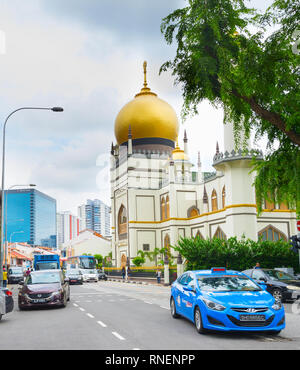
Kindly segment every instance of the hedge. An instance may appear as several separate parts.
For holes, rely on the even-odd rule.
[[[239,241],[236,236],[225,240],[217,239],[217,238],[205,240],[198,238],[181,238],[173,248],[181,254],[186,260],[186,270],[209,269],[212,267],[223,266],[233,270],[242,271],[253,267],[258,261],[262,268],[292,267],[295,272],[300,272],[298,255],[291,251],[289,243],[282,240],[274,242],[272,241],[255,241],[243,238]]]

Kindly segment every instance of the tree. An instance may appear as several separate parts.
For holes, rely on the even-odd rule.
[[[207,98],[215,107],[224,107],[224,123],[233,122],[236,144],[239,143],[241,128],[245,133],[245,139],[249,138],[251,130],[254,130],[256,138],[266,135],[269,141],[267,155],[264,161],[254,160],[254,170],[258,172],[255,183],[258,202],[265,198],[275,201],[283,201],[296,208],[300,215],[300,168],[300,113],[299,109],[300,93],[300,56],[295,52],[296,32],[299,23],[300,11],[299,3],[292,0],[275,0],[272,6],[263,15],[254,9],[247,8],[243,0],[187,0],[189,6],[175,11],[163,19],[161,29],[168,44],[172,43],[176,37],[177,51],[173,61],[168,61],[161,66],[160,72],[170,69],[175,77],[175,83],[182,85],[184,102],[182,111],[183,119],[189,114],[197,114],[197,105]],[[258,212],[262,209],[262,203],[258,203]],[[278,162],[286,165],[278,166]],[[287,177],[290,184],[286,184]]]
[[[97,267],[100,267],[102,265],[103,257],[101,254],[95,254],[94,257],[96,259],[97,263]]]

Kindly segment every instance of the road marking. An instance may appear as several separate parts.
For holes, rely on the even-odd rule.
[[[103,327],[107,327],[107,325],[100,321],[97,321],[97,323]]]
[[[73,306],[77,307],[79,306],[75,303],[73,303]]]
[[[140,348],[133,348],[133,350],[140,350]]]
[[[95,318],[94,317],[92,314],[88,313],[87,312],[87,316],[91,318]]]
[[[144,303],[152,305],[153,303],[146,301],[144,301]]]
[[[80,307],[78,308],[82,311],[85,311],[85,309]]]
[[[159,306],[162,308],[167,310],[171,310],[170,309],[169,307]]]
[[[125,338],[124,338],[119,334],[116,332],[112,332],[112,334],[118,338],[120,340],[125,340]]]

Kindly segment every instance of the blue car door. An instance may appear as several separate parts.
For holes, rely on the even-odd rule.
[[[189,273],[188,272],[188,276],[186,280],[181,293],[182,311],[183,313],[188,319],[193,320],[194,314],[194,305],[196,298],[196,283],[193,274]]]
[[[188,277],[188,275],[189,274],[185,273],[177,280],[176,284],[176,288],[173,293],[173,295],[176,305],[177,312],[184,315],[182,299],[183,293],[183,289],[186,284],[186,281]]]

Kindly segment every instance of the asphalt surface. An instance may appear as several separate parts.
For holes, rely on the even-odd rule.
[[[300,349],[300,307],[290,304],[285,304],[286,312],[286,329],[278,336],[250,334],[234,334],[212,333],[201,335],[197,333],[193,324],[184,318],[172,319],[169,308],[169,301],[170,287],[129,284],[107,281],[101,281],[97,283],[86,283],[82,286],[71,285],[71,299],[66,308],[36,309],[25,311],[19,311],[17,304],[17,285],[12,286],[15,303],[15,308],[13,312],[4,316],[0,324],[0,349],[43,350],[47,349],[64,350],[68,349],[113,350],[165,350],[244,349]]]

